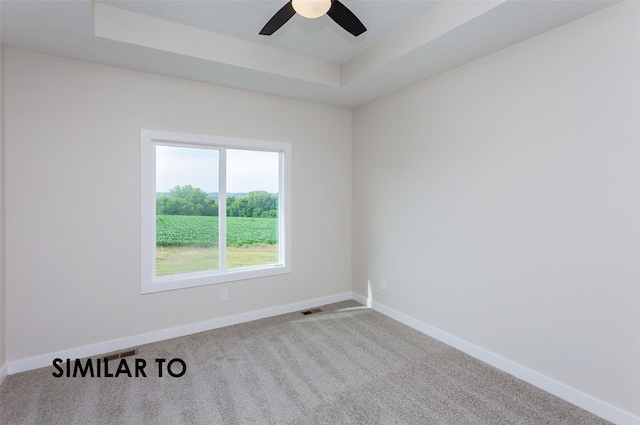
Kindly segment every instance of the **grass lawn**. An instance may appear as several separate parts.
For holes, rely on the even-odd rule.
[[[218,247],[208,247],[204,248],[190,247],[158,247],[156,251],[156,275],[158,276],[196,271],[210,270],[218,268]],[[278,258],[278,250],[277,245],[267,245],[263,244],[258,246],[238,247],[227,247],[227,269],[270,264],[275,263]]]

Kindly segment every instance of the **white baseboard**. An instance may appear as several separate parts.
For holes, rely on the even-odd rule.
[[[352,298],[353,300],[358,302],[363,305],[367,306],[371,306],[370,305],[371,300],[369,300],[365,297],[361,295],[354,292],[352,294]]]
[[[0,369],[0,386],[4,380],[8,375],[8,365],[6,362]]]
[[[622,425],[640,425],[640,418],[618,408],[541,374],[452,335],[370,299],[353,292],[352,299],[404,324],[413,328],[429,336],[516,377],[598,416],[615,424]]]
[[[220,318],[158,331],[133,336],[129,337],[62,351],[9,362],[0,372],[0,380],[2,371],[6,374],[12,374],[49,366],[55,358],[71,359],[88,357],[121,350],[141,345],[196,333],[255,320],[317,307],[323,305],[352,299],[352,292],[345,293],[328,296],[280,306]]]

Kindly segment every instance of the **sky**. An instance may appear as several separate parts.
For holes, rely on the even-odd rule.
[[[156,150],[156,192],[169,192],[173,187],[178,186],[190,185],[201,189],[208,193],[219,192],[218,165],[220,151],[211,149],[157,145]],[[278,193],[279,153],[275,152],[264,152],[227,149],[227,193],[244,193],[257,190],[264,190],[270,193]]]

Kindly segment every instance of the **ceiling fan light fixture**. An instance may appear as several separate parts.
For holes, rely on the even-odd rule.
[[[331,0],[292,0],[292,5],[295,11],[300,15],[306,18],[311,18],[311,19],[320,17],[327,13],[331,7]]]
[[[336,23],[341,27],[356,37],[365,32],[366,28],[358,18],[339,0],[289,0],[281,9],[277,11],[265,25],[260,32],[261,35],[270,36],[287,22],[297,13],[304,17],[311,18],[316,18],[326,14]]]

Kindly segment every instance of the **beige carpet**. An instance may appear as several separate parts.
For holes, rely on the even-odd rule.
[[[9,376],[0,388],[0,424],[436,424],[560,424],[583,425],[608,423],[591,414],[352,301],[321,307],[324,312],[308,315],[293,313],[138,347],[138,356],[126,357],[132,373],[135,358],[146,360],[146,378],[121,376],[112,378],[52,377],[57,370],[51,367]],[[187,364],[187,371],[181,378],[158,377],[155,358],[180,358]],[[180,367],[175,363],[173,371],[178,374]]]

